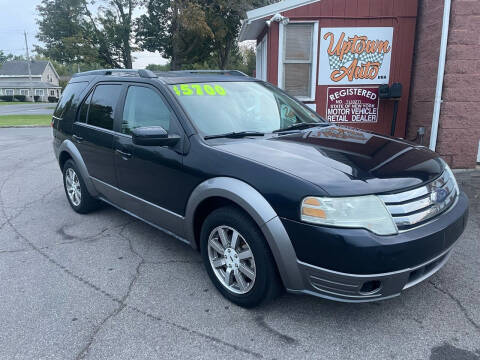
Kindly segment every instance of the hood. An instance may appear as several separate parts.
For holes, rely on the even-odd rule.
[[[323,128],[317,128],[297,133],[262,139],[244,139],[221,144],[216,147],[222,150],[297,176],[320,187],[331,196],[343,196],[377,194],[417,187],[433,180],[441,174],[444,167],[438,156],[426,148],[395,139],[344,127],[330,126]]]

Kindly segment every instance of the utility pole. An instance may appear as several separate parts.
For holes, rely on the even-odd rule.
[[[33,103],[35,103],[35,99],[34,98],[35,96],[33,90],[32,76],[31,71],[31,66],[30,61],[28,44],[27,39],[27,35],[25,30],[24,33],[25,42],[26,50],[26,56],[28,72],[29,76],[30,88],[30,93],[32,100]]]

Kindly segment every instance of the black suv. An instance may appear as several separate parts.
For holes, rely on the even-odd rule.
[[[236,304],[250,307],[272,298],[282,289],[347,302],[373,301],[392,297],[432,275],[445,264],[467,221],[468,199],[459,189],[453,174],[445,162],[428,149],[396,139],[331,124],[304,105],[270,84],[246,76],[238,72],[170,72],[157,75],[148,71],[103,70],[77,74],[69,81],[52,119],[55,153],[62,171],[68,201],[75,212],[86,213],[96,208],[100,200],[150,224],[200,250],[208,275],[221,293]]]

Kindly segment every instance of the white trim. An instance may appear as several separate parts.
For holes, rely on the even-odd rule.
[[[281,21],[279,24],[278,49],[278,56],[277,60],[278,64],[277,75],[277,84],[279,88],[284,89],[283,68],[283,61],[284,39],[284,25]]]
[[[256,78],[263,81],[267,81],[268,66],[267,59],[268,61],[268,37],[269,36],[265,35],[256,48]]]
[[[247,21],[250,22],[260,18],[262,18],[273,14],[290,10],[313,3],[317,2],[322,0],[285,0],[276,3],[255,9],[247,11]]]
[[[480,163],[480,139],[479,142],[477,157],[477,163]]]
[[[441,109],[442,99],[443,85],[445,73],[445,68],[449,31],[450,16],[451,4],[451,0],[445,0],[444,5],[443,23],[442,27],[440,51],[438,66],[437,81],[433,115],[429,148],[434,152],[436,149],[439,121]]]
[[[304,21],[290,21],[289,24],[304,23],[313,24],[312,41],[313,42],[312,47],[311,61],[305,61],[305,63],[311,63],[311,82],[310,97],[295,97],[301,101],[316,101],[317,71],[318,65],[319,25],[319,20],[306,20]],[[284,36],[285,26],[280,21],[279,26],[279,33],[278,56],[278,87],[284,90],[284,78],[283,69],[285,63],[301,63],[304,61],[284,61],[284,51],[285,43]]]
[[[35,89],[34,92],[34,96],[38,96],[42,97],[46,95],[43,94],[45,94],[44,89]],[[41,95],[38,95],[37,92],[38,92],[41,91]]]

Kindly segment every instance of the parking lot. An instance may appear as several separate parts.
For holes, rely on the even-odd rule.
[[[0,129],[0,359],[163,359],[167,358],[326,359],[441,359],[480,360],[480,172],[464,172],[457,175],[461,186],[471,198],[470,221],[448,264],[429,280],[407,291],[400,297],[379,303],[345,304],[304,296],[285,294],[273,303],[254,310],[246,310],[231,304],[218,294],[205,273],[199,254],[184,244],[139,221],[107,205],[91,215],[78,215],[69,207],[63,189],[61,175],[53,153],[50,128]]]

